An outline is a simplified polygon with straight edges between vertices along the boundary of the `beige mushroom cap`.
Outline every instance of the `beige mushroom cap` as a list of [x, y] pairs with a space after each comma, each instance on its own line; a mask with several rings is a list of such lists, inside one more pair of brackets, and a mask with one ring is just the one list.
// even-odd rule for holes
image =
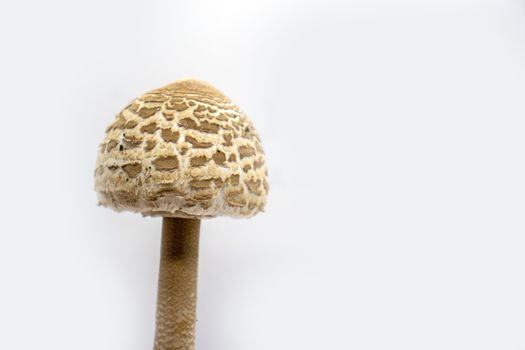
[[100, 204], [118, 211], [133, 211], [148, 216], [199, 218], [221, 216], [244, 217], [255, 215], [264, 208], [268, 191], [267, 172], [264, 153], [258, 136], [252, 124], [243, 112], [230, 100], [219, 91], [205, 82], [194, 80], [182, 80], [142, 95], [134, 100], [117, 115], [115, 120], [107, 129], [105, 137], [99, 148], [95, 174], [95, 187]]

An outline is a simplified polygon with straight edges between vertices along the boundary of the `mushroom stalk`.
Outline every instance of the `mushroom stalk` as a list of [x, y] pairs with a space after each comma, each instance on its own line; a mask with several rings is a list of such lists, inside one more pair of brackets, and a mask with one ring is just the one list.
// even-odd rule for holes
[[200, 219], [172, 218], [163, 218], [161, 252], [157, 306], [154, 350], [193, 350], [195, 341], [196, 307], [199, 241]]

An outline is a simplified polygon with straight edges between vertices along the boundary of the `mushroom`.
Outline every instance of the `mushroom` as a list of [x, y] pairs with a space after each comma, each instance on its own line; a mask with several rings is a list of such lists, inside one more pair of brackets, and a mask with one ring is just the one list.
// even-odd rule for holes
[[156, 319], [155, 350], [183, 349], [194, 349], [199, 232], [201, 219], [219, 216], [250, 217], [264, 210], [268, 190], [267, 173], [264, 154], [259, 137], [245, 114], [229, 99], [218, 90], [205, 82], [190, 79], [178, 81], [140, 96], [126, 106], [107, 129], [105, 137], [99, 148], [95, 174], [95, 187], [100, 205], [119, 211], [130, 211], [163, 218], [161, 252]]

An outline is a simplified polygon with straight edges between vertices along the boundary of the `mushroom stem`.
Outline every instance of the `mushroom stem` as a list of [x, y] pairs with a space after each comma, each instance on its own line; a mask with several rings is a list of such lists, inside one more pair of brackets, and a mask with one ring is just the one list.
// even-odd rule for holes
[[198, 262], [200, 219], [173, 218], [163, 217], [161, 253], [157, 305], [155, 340], [154, 345], [154, 350], [193, 350], [195, 341], [196, 307]]

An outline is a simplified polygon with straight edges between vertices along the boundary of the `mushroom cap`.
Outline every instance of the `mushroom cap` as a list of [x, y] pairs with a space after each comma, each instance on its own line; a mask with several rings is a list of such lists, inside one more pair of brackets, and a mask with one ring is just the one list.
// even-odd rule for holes
[[129, 103], [116, 117], [115, 121], [107, 128], [105, 137], [99, 147], [95, 173], [95, 187], [100, 205], [119, 211], [132, 211], [148, 216], [199, 218], [222, 216], [243, 217], [253, 216], [264, 209], [268, 190], [267, 171], [264, 154], [259, 137], [245, 114], [229, 99], [213, 86], [201, 81], [189, 79], [179, 81], [158, 89], [148, 92]]

